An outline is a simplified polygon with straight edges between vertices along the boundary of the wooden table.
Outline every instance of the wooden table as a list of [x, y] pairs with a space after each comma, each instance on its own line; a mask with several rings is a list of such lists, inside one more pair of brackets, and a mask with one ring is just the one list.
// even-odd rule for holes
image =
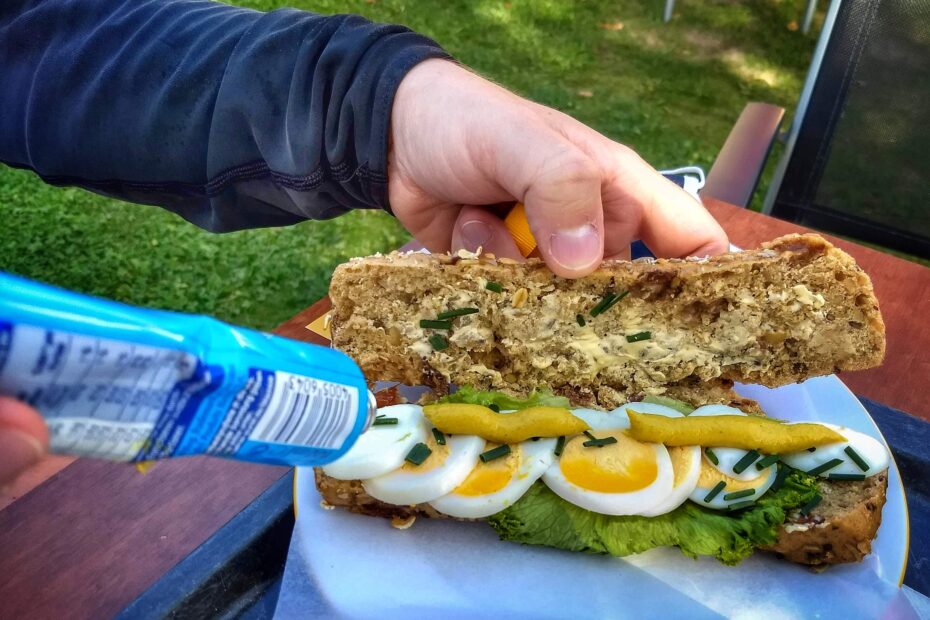
[[[0, 618], [97, 618], [113, 616], [286, 472], [284, 468], [256, 466], [215, 459], [193, 458], [161, 463], [143, 476], [129, 466], [89, 460], [61, 461], [46, 466], [46, 473], [61, 469], [0, 511]], [[930, 310], [930, 269], [849, 242], [832, 240], [851, 254], [872, 277], [889, 333], [886, 363], [878, 369], [844, 374], [842, 378], [854, 392], [930, 420], [930, 401], [922, 396], [922, 380], [930, 376], [930, 324], [922, 315]], [[726, 229], [733, 243], [748, 248], [783, 234], [802, 231], [800, 227], [712, 200], [708, 207]], [[304, 327], [330, 307], [323, 299], [278, 328], [276, 333], [318, 343], [322, 340]]]

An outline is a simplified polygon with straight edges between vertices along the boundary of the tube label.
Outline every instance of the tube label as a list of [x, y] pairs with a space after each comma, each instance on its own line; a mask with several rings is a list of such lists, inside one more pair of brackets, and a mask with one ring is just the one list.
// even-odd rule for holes
[[27, 402], [41, 413], [49, 426], [52, 452], [127, 461], [142, 461], [197, 454], [207, 454], [281, 465], [317, 465], [331, 462], [348, 450], [366, 426], [370, 412], [367, 386], [354, 361], [338, 351], [227, 325], [213, 319], [137, 308], [83, 296], [0, 274], [0, 393]]

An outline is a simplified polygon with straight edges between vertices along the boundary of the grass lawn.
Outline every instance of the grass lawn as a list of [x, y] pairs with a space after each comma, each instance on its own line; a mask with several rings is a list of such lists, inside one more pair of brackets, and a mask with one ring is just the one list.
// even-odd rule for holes
[[[511, 0], [390, 0], [312, 1], [243, 0], [235, 3], [266, 11], [285, 5], [323, 13], [356, 12], [375, 20], [403, 23], [436, 39], [458, 58], [486, 76], [530, 98], [563, 110], [611, 137], [631, 145], [658, 168], [697, 163], [708, 169], [744, 104], [751, 100], [773, 102], [791, 109], [797, 100], [816, 37], [790, 30], [787, 24], [801, 18], [805, 0], [758, 0], [741, 4], [730, 0], [678, 1], [678, 14], [670, 24], [662, 24], [660, 0]], [[0, 269], [82, 291], [141, 305], [209, 314], [234, 322], [267, 330], [325, 294], [332, 267], [348, 257], [390, 249], [404, 242], [408, 236], [393, 219], [382, 213], [360, 212], [328, 222], [306, 222], [289, 228], [246, 231], [224, 235], [208, 234], [159, 209], [123, 203], [80, 190], [48, 187], [30, 173], [0, 167]]]

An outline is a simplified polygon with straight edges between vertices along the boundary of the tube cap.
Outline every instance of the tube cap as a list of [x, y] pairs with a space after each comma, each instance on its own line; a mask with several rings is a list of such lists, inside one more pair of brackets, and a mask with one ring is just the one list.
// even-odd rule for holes
[[517, 203], [505, 218], [504, 223], [514, 240], [523, 257], [528, 257], [537, 247], [537, 243], [530, 229], [528, 221], [526, 217], [524, 205], [521, 203]]

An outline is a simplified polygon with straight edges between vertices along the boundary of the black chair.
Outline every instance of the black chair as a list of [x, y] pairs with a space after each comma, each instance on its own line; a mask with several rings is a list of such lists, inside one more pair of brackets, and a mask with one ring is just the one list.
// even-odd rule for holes
[[[930, 258], [930, 0], [832, 0], [792, 126], [785, 136], [786, 144], [762, 211], [806, 226]], [[785, 110], [768, 104], [751, 103], [746, 106], [722, 148], [701, 194], [743, 206], [750, 202]]]

